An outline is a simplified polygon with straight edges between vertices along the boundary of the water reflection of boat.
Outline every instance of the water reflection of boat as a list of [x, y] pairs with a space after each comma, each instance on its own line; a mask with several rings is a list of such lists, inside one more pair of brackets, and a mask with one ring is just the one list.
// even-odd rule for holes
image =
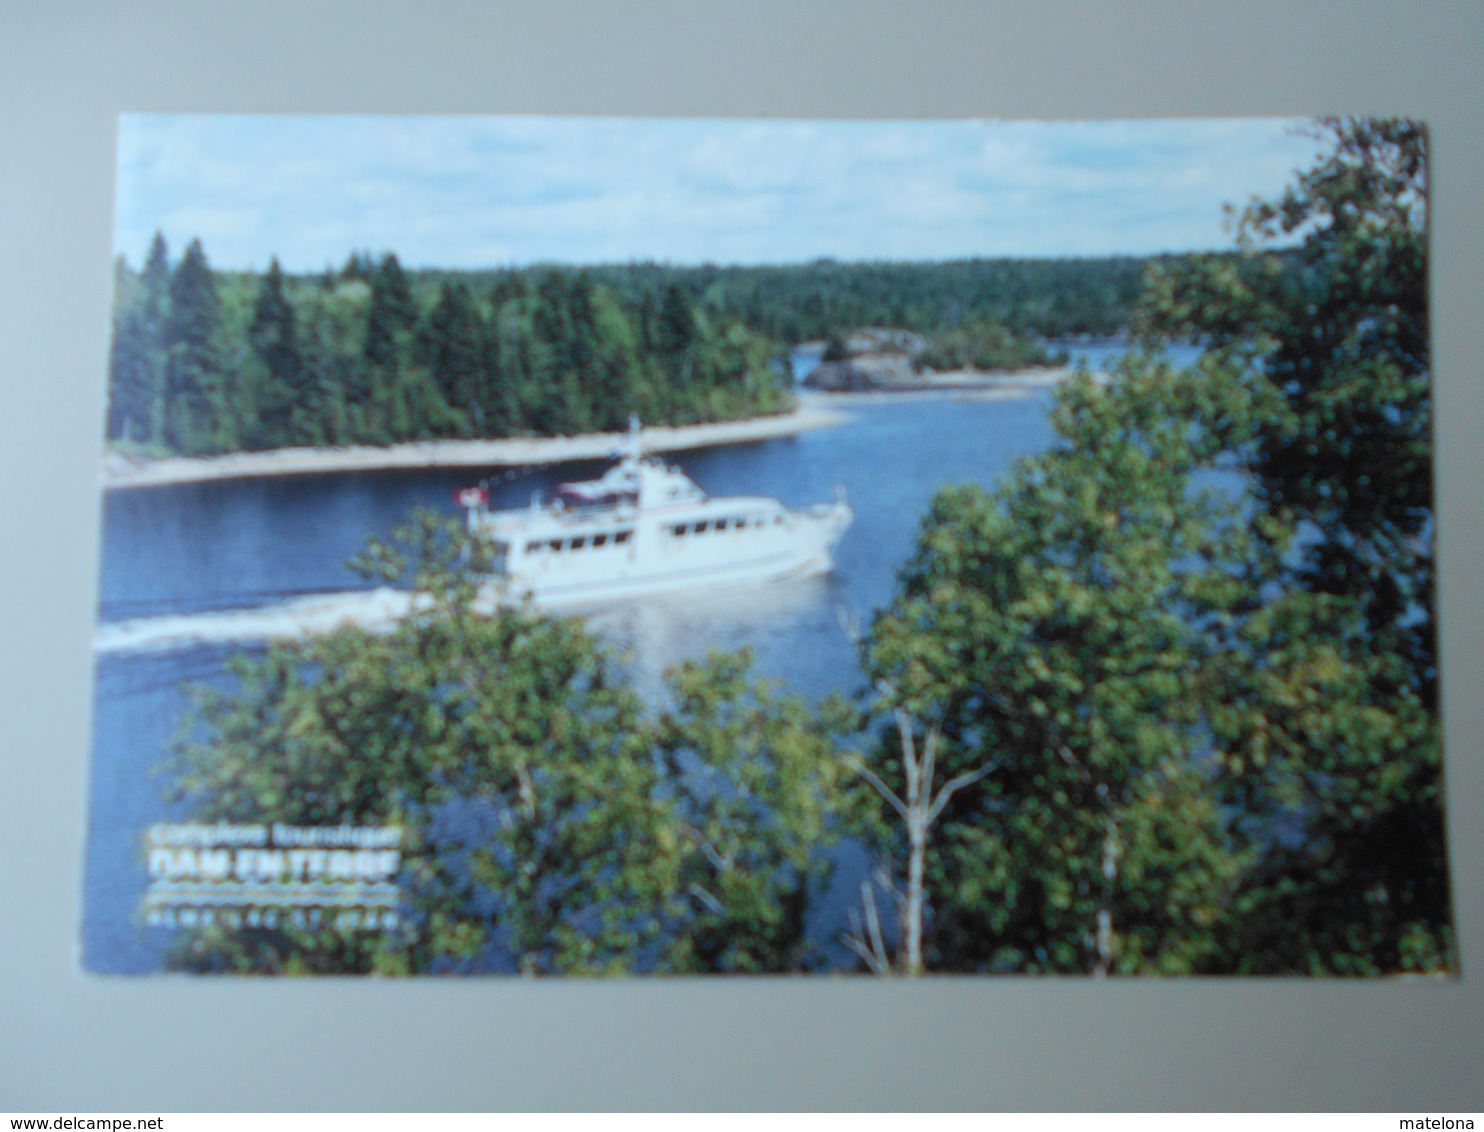
[[600, 479], [559, 485], [550, 501], [533, 498], [530, 508], [490, 512], [483, 488], [460, 492], [471, 531], [493, 543], [497, 573], [504, 578], [511, 593], [547, 605], [646, 595], [701, 585], [765, 582], [828, 572], [833, 566], [833, 551], [854, 518], [842, 492], [836, 501], [791, 510], [775, 499], [755, 496], [708, 497], [691, 479], [644, 451], [637, 421], [612, 466]]

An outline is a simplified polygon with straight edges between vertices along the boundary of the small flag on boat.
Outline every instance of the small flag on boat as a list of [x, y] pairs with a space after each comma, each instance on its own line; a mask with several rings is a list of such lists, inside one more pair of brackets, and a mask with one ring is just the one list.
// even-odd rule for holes
[[459, 489], [455, 494], [456, 500], [460, 507], [468, 508], [481, 507], [486, 505], [488, 501], [488, 491], [483, 485]]

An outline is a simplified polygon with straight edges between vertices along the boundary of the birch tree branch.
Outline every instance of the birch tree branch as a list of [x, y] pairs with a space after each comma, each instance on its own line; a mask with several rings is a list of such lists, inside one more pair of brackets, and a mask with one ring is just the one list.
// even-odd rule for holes
[[715, 896], [698, 884], [690, 884], [688, 891], [714, 914], [722, 916], [725, 912], [725, 907]]
[[883, 973], [889, 972], [890, 965], [874, 897], [874, 889], [866, 882], [862, 882], [862, 895], [865, 906], [866, 920], [870, 935], [870, 942], [872, 949], [879, 958]]
[[861, 884], [863, 910], [873, 927], [868, 936], [867, 929], [863, 927], [860, 914], [854, 908], [848, 913], [852, 931], [844, 937], [843, 942], [866, 963], [868, 968], [876, 975], [883, 976], [890, 974], [891, 966], [889, 957], [886, 953], [875, 914], [874, 897], [867, 882]]
[[999, 763], [988, 763], [973, 771], [959, 775], [949, 781], [939, 792], [928, 813], [927, 821], [930, 826], [937, 818], [956, 792], [984, 778], [998, 768]]
[[887, 784], [856, 755], [848, 753], [842, 757], [845, 764], [869, 783], [877, 792], [905, 821], [909, 818], [906, 804], [894, 793]]

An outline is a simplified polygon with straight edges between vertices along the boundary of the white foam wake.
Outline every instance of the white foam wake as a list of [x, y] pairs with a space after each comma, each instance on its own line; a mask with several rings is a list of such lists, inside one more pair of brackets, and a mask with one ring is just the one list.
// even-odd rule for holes
[[426, 598], [407, 591], [384, 587], [372, 590], [306, 596], [260, 608], [216, 611], [133, 619], [99, 625], [95, 630], [94, 647], [97, 654], [168, 649], [200, 644], [241, 643], [308, 637], [350, 625], [373, 631], [388, 631]]

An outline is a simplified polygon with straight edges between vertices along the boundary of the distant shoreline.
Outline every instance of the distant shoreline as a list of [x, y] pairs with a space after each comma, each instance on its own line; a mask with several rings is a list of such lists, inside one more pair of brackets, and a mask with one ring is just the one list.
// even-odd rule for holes
[[[992, 393], [1004, 396], [1022, 396], [1033, 391], [1054, 387], [1070, 378], [1075, 371], [1071, 366], [1037, 366], [1019, 370], [1001, 370], [987, 371], [968, 368], [949, 371], [926, 371], [911, 380], [886, 382], [874, 389], [852, 391], [844, 396], [861, 396], [934, 393]], [[832, 401], [841, 394], [829, 394]]]
[[[807, 395], [822, 403], [836, 406], [931, 399], [982, 400], [1005, 400], [1026, 398], [1037, 392], [1053, 388], [1068, 380], [1075, 372], [1074, 367], [1058, 366], [1054, 367], [1034, 367], [1017, 371], [985, 371], [970, 369], [926, 372], [911, 380], [884, 381], [873, 388], [834, 391], [810, 390]], [[1104, 376], [1094, 372], [1095, 381]]]
[[[102, 487], [111, 490], [222, 480], [333, 473], [349, 471], [451, 467], [508, 467], [607, 458], [625, 437], [623, 433], [599, 433], [562, 437], [528, 437], [476, 440], [434, 440], [379, 447], [370, 446], [291, 448], [203, 457], [138, 458], [111, 451], [104, 453]], [[644, 440], [648, 448], [661, 452], [768, 440], [844, 424], [849, 415], [811, 396], [790, 412], [773, 416], [697, 425], [644, 428]]]

